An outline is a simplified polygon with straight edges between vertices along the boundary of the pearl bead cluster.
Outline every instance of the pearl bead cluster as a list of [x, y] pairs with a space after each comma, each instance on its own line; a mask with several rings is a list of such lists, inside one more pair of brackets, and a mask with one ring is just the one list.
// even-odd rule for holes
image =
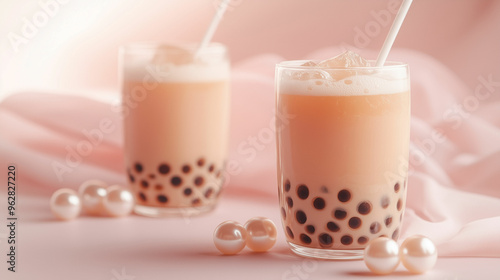
[[412, 273], [420, 274], [430, 270], [435, 264], [437, 260], [437, 250], [433, 242], [427, 237], [419, 235], [408, 237], [398, 248], [398, 244], [392, 239], [385, 237], [376, 238], [368, 244], [364, 251], [364, 260], [366, 265], [373, 273], [382, 275], [391, 273], [396, 269], [400, 262]]
[[50, 200], [50, 208], [55, 217], [61, 220], [72, 220], [79, 216], [82, 210], [88, 215], [99, 216], [105, 216], [120, 217], [128, 215], [132, 212], [134, 205], [134, 199], [132, 193], [121, 186], [117, 185], [107, 186], [107, 184], [99, 180], [89, 180], [80, 185], [78, 193], [72, 189], [64, 188], [58, 190], [54, 192]]
[[275, 225], [272, 220], [262, 217], [256, 217], [247, 221], [247, 222], [244, 226], [234, 221], [226, 221], [218, 225], [214, 233], [214, 243], [217, 249], [222, 253], [226, 255], [233, 255], [239, 253], [246, 246], [256, 252], [265, 252], [272, 248], [276, 242], [277, 230]]

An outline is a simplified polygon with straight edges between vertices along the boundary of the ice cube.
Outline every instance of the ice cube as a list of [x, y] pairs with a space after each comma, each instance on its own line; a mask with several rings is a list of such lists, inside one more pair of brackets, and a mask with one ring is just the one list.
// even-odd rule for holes
[[[354, 52], [350, 51], [345, 51], [345, 52], [333, 58], [325, 60], [319, 63], [317, 67], [330, 68], [340, 68], [341, 70], [331, 70], [325, 69], [325, 71], [328, 71], [332, 78], [336, 81], [341, 80], [354, 75], [364, 73], [361, 69], [357, 70], [343, 70], [341, 68], [362, 67], [369, 67], [370, 63], [358, 54]], [[352, 83], [352, 81], [346, 81], [346, 85]]]
[[307, 62], [302, 64], [301, 66], [307, 66], [314, 67], [318, 65], [318, 64], [313, 61], [309, 61]]
[[153, 58], [153, 63], [158, 64], [167, 64], [180, 65], [192, 63], [194, 60], [194, 55], [192, 51], [188, 49], [173, 45], [162, 45], [157, 47], [155, 54]]
[[352, 51], [345, 51], [345, 52], [335, 57], [322, 61], [317, 65], [321, 67], [336, 68], [362, 67], [370, 66], [370, 63], [358, 54]]

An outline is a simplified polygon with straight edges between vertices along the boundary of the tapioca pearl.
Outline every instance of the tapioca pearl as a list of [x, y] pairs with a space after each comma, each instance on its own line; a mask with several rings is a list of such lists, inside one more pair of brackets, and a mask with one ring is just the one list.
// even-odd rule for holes
[[392, 216], [389, 216], [385, 218], [385, 225], [388, 227], [390, 227], [392, 223]]
[[331, 247], [333, 243], [333, 239], [332, 236], [326, 233], [323, 233], [318, 236], [318, 240], [321, 247]]
[[313, 204], [314, 208], [319, 209], [317, 210], [321, 210], [325, 208], [325, 200], [322, 198], [319, 197], [314, 199]]
[[129, 174], [129, 181], [132, 183], [136, 182], [135, 181], [135, 177], [131, 174]]
[[291, 197], [287, 197], [286, 200], [288, 207], [291, 208], [293, 207], [293, 199]]
[[191, 166], [187, 164], [186, 164], [182, 166], [182, 172], [186, 174], [188, 174], [191, 170]]
[[307, 225], [306, 227], [306, 231], [310, 234], [314, 234], [315, 230], [315, 227], [312, 225]]
[[337, 196], [339, 201], [344, 202], [348, 202], [351, 198], [351, 194], [348, 190], [344, 189], [340, 191], [339, 192]]
[[400, 191], [400, 186], [399, 182], [396, 182], [394, 186], [394, 190], [396, 194], [397, 193]]
[[169, 165], [165, 163], [161, 163], [158, 167], [158, 172], [163, 175], [165, 175], [169, 173], [170, 171], [170, 167]]
[[358, 243], [358, 244], [362, 245], [366, 244], [369, 240], [369, 238], [365, 236], [360, 236], [362, 237], [359, 237], [357, 241]]
[[146, 196], [144, 193], [141, 192], [139, 193], [138, 194], [139, 201], [140, 200], [144, 202], [145, 202], [147, 201]]
[[192, 189], [188, 187], [189, 188], [185, 188], [183, 192], [185, 196], [190, 196], [192, 193]]
[[149, 174], [148, 177], [151, 179], [153, 179], [157, 176], [154, 174]]
[[360, 218], [356, 217], [353, 217], [349, 219], [348, 224], [350, 228], [355, 229], [359, 228], [362, 224], [362, 222]]
[[296, 213], [296, 219], [300, 224], [304, 224], [307, 220], [307, 216], [306, 216], [305, 212], [304, 212], [300, 210], [299, 209]]
[[301, 234], [300, 236], [300, 240], [305, 244], [310, 244], [312, 242], [311, 238], [307, 235], [305, 234]]
[[383, 196], [381, 199], [381, 204], [382, 208], [386, 209], [389, 205], [390, 204], [390, 200], [388, 196]]
[[198, 158], [197, 164], [200, 168], [201, 167], [205, 164], [205, 159], [204, 158], [200, 158], [199, 160]]
[[347, 214], [346, 210], [345, 210], [341, 208], [338, 208], [334, 210], [334, 217], [340, 220], [342, 220], [346, 218]]
[[373, 234], [377, 234], [379, 231], [380, 233], [381, 227], [380, 223], [376, 222], [373, 222], [370, 226], [370, 232]]
[[212, 188], [208, 188], [205, 192], [204, 195], [206, 198], [210, 198], [211, 197], [213, 193], [213, 189]]
[[321, 186], [320, 191], [323, 193], [328, 193], [328, 188], [325, 186]]
[[135, 169], [137, 173], [141, 173], [143, 171], [143, 167], [142, 164], [137, 162], [136, 164], [135, 162], [134, 169]]
[[291, 184], [289, 180], [286, 180], [284, 186], [284, 190], [287, 192], [289, 192], [291, 187]]
[[328, 222], [327, 225], [327, 229], [333, 232], [337, 232], [341, 229], [340, 228], [335, 222]]
[[197, 176], [194, 180], [194, 182], [195, 186], [200, 187], [202, 186], [204, 182], [204, 178], [201, 176]]
[[281, 209], [281, 214], [284, 221], [286, 218], [286, 212], [284, 208], [282, 206]]
[[307, 186], [305, 185], [299, 185], [297, 189], [297, 194], [299, 198], [303, 199], [307, 199], [309, 195], [309, 190]]
[[372, 208], [372, 206], [370, 202], [366, 201], [362, 202], [358, 205], [358, 212], [363, 215], [366, 215], [370, 213]]
[[141, 180], [141, 186], [144, 188], [148, 188], [149, 186], [149, 184], [147, 180]]
[[294, 235], [293, 232], [290, 227], [287, 226], [286, 229], [287, 235], [292, 239], [294, 239]]
[[182, 183], [182, 178], [178, 176], [175, 176], [171, 178], [171, 184], [175, 187], [177, 187], [181, 185]]
[[192, 200], [192, 205], [196, 206], [200, 204], [201, 204], [201, 200], [198, 198], [196, 198]]
[[353, 240], [352, 236], [348, 235], [345, 235], [341, 237], [341, 243], [344, 245], [348, 245], [352, 244]]
[[160, 203], [165, 203], [169, 200], [168, 199], [165, 195], [159, 195], [158, 194], [157, 199]]
[[159, 184], [156, 184], [155, 187], [156, 190], [163, 190], [163, 185]]
[[399, 228], [395, 228], [397, 229], [393, 232], [392, 237], [393, 240], [397, 241], [397, 240], [399, 236]]
[[208, 170], [211, 174], [215, 169], [215, 165], [214, 164], [210, 164], [208, 168]]
[[398, 199], [397, 204], [396, 206], [398, 211], [400, 211], [402, 208], [402, 200], [400, 199]]

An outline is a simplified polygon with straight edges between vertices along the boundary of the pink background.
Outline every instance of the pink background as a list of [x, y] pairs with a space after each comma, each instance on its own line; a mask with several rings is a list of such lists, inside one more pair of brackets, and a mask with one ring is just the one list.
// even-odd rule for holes
[[[0, 68], [0, 168], [5, 171], [12, 162], [18, 167], [18, 237], [19, 273], [7, 273], [4, 261], [0, 267], [0, 279], [119, 279], [123, 272], [138, 279], [193, 278], [288, 279], [372, 278], [362, 262], [331, 262], [306, 260], [293, 255], [287, 248], [280, 224], [277, 202], [274, 141], [264, 141], [252, 161], [237, 152], [238, 146], [268, 129], [274, 106], [274, 65], [283, 59], [325, 58], [334, 56], [346, 48], [357, 50], [368, 58], [375, 58], [389, 28], [383, 15], [393, 15], [387, 4], [400, 1], [252, 0], [233, 0], [214, 39], [229, 46], [233, 64], [232, 81], [232, 114], [230, 159], [237, 163], [238, 169], [230, 171], [229, 184], [215, 213], [199, 217], [157, 220], [134, 216], [121, 219], [99, 218], [85, 216], [70, 223], [55, 222], [48, 208], [49, 195], [59, 187], [77, 188], [84, 180], [98, 178], [112, 184], [125, 182], [122, 159], [121, 119], [112, 106], [119, 100], [117, 52], [119, 45], [136, 41], [199, 41], [219, 2], [214, 0], [136, 1], [70, 1], [52, 8], [53, 14], [16, 52], [8, 37], [15, 33], [21, 35], [25, 19], [32, 20], [48, 1], [0, 1], [0, 53], [2, 61]], [[500, 1], [447, 1], [415, 0], [388, 59], [407, 61], [410, 65], [412, 81], [412, 137], [408, 202], [401, 239], [414, 234], [426, 234], [438, 245], [440, 256], [436, 269], [423, 276], [410, 276], [400, 266], [392, 278], [433, 279], [477, 279], [498, 279], [500, 263], [500, 77]], [[268, 216], [279, 226], [278, 244], [267, 254], [252, 254], [246, 249], [236, 257], [221, 257], [211, 242], [213, 229], [222, 221], [231, 219], [243, 222], [254, 216]], [[67, 147], [74, 147], [85, 140], [81, 130], [93, 130], [103, 118], [112, 120], [115, 127], [93, 151], [60, 180], [51, 167], [52, 162], [63, 162], [68, 154]], [[6, 255], [6, 191], [0, 191], [0, 254]], [[296, 266], [302, 267], [305, 274], [292, 273]], [[0, 182], [6, 182], [6, 172], [0, 170]]]

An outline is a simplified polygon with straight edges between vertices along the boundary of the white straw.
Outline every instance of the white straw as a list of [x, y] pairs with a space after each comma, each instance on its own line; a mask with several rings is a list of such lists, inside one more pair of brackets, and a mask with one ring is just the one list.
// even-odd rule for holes
[[203, 49], [208, 45], [212, 38], [216, 30], [218, 25], [224, 14], [227, 8], [229, 3], [232, 0], [222, 0], [222, 1], [218, 7], [217, 11], [208, 28], [196, 52], [195, 57], [198, 57], [202, 49]]
[[377, 67], [383, 66], [391, 49], [397, 35], [413, 0], [404, 0], [398, 12], [389, 32], [385, 40], [382, 48], [378, 56], [376, 63]]

